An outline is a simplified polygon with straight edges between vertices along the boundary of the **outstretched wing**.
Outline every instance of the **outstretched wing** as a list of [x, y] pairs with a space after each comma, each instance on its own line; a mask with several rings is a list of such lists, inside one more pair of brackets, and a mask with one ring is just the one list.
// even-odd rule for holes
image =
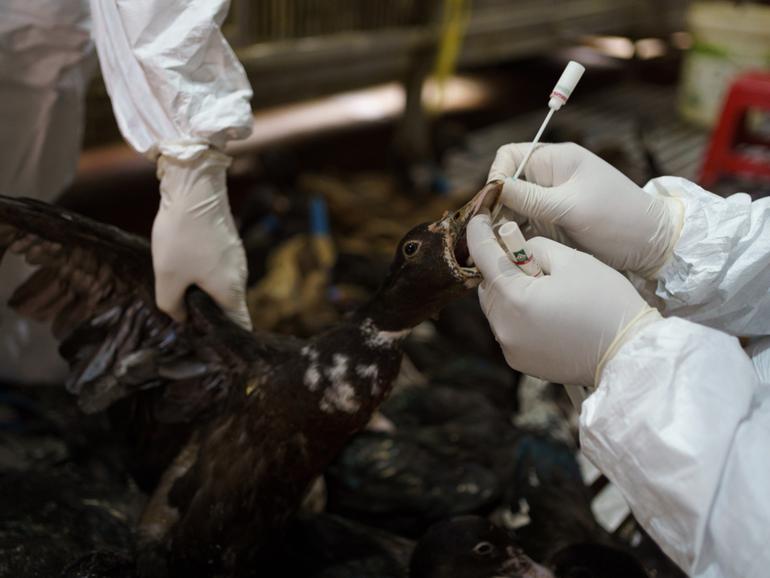
[[28, 199], [16, 199], [0, 196], [0, 261], [6, 252], [19, 254], [38, 268], [12, 295], [9, 305], [29, 318], [51, 323], [54, 336], [61, 341], [60, 354], [70, 363], [71, 373], [66, 385], [68, 390], [77, 396], [82, 409], [87, 412], [99, 411], [137, 391], [156, 389], [152, 396], [154, 418], [164, 422], [187, 421], [226, 398], [239, 375], [247, 370], [249, 358], [260, 354], [254, 349], [254, 337], [228, 320], [205, 293], [197, 289], [188, 291], [187, 301], [191, 316], [189, 324], [178, 324], [155, 307], [151, 256], [148, 243], [117, 228], [96, 222], [56, 206]]

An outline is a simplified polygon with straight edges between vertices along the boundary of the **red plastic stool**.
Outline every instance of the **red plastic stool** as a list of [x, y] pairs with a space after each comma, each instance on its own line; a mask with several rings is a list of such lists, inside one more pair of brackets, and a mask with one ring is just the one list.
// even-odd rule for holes
[[745, 123], [746, 112], [750, 109], [762, 109], [770, 111], [770, 74], [754, 72], [741, 75], [735, 79], [730, 88], [717, 126], [712, 135], [706, 157], [700, 175], [699, 183], [707, 188], [715, 183], [721, 175], [738, 175], [770, 181], [770, 160], [749, 156], [735, 149], [737, 143], [768, 146], [768, 156], [765, 158], [770, 159], [770, 142], [747, 134]]

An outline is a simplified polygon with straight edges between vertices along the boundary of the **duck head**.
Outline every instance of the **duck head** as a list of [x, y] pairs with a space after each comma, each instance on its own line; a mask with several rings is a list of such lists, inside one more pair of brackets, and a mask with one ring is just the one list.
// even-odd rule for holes
[[435, 524], [419, 542], [413, 553], [410, 564], [410, 578], [553, 578], [553, 574], [545, 568], [536, 563], [523, 552], [512, 534], [494, 525], [484, 518], [476, 516], [463, 516]]
[[482, 279], [480, 273], [471, 261], [466, 238], [466, 227], [471, 218], [483, 207], [489, 207], [498, 197], [502, 188], [502, 182], [495, 182], [487, 185], [461, 208], [452, 213], [446, 212], [439, 221], [417, 225], [404, 236], [398, 246], [388, 275], [377, 294], [364, 312], [381, 330], [394, 331], [408, 329], [437, 314], [444, 306], [478, 286]]

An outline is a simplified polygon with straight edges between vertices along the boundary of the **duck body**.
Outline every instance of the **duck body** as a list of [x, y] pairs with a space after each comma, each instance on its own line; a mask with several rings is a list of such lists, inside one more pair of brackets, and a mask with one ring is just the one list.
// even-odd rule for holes
[[[208, 575], [213, 561], [220, 560], [231, 569], [246, 568], [269, 556], [268, 552], [280, 542], [281, 534], [312, 482], [336, 456], [351, 436], [365, 426], [374, 410], [388, 394], [400, 367], [401, 353], [399, 338], [374, 331], [368, 319], [358, 323], [352, 320], [306, 342], [296, 342], [293, 352], [284, 352], [281, 359], [271, 358], [268, 370], [248, 377], [236, 409], [216, 416], [188, 447], [191, 453], [197, 453], [193, 465], [172, 483], [165, 502], [157, 505], [159, 512], [170, 509], [183, 513], [173, 526], [168, 541], [175, 571], [183, 570], [188, 575]], [[145, 517], [148, 524], [155, 512], [148, 512]], [[187, 454], [184, 461], [193, 459]]]

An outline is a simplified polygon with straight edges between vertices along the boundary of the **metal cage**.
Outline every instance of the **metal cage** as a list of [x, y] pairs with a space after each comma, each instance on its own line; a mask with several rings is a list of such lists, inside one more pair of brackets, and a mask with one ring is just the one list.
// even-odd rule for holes
[[[249, 75], [254, 92], [253, 105], [256, 109], [392, 81], [403, 82], [407, 88], [407, 113], [411, 118], [403, 124], [420, 124], [418, 99], [421, 82], [431, 71], [439, 41], [442, 10], [446, 0], [233, 0], [224, 30]], [[686, 0], [468, 0], [471, 7], [471, 16], [465, 31], [458, 64], [462, 67], [473, 67], [546, 52], [586, 34], [623, 34], [643, 29], [658, 31], [675, 26]], [[98, 82], [89, 96], [89, 127], [86, 143], [103, 142], [117, 136], [104, 89]]]
[[436, 0], [378, 0], [372, 1], [350, 0], [237, 0], [232, 4], [230, 34], [235, 44], [240, 46], [255, 43], [269, 43], [313, 37], [324, 37], [353, 32], [369, 32], [425, 26], [435, 8]]

